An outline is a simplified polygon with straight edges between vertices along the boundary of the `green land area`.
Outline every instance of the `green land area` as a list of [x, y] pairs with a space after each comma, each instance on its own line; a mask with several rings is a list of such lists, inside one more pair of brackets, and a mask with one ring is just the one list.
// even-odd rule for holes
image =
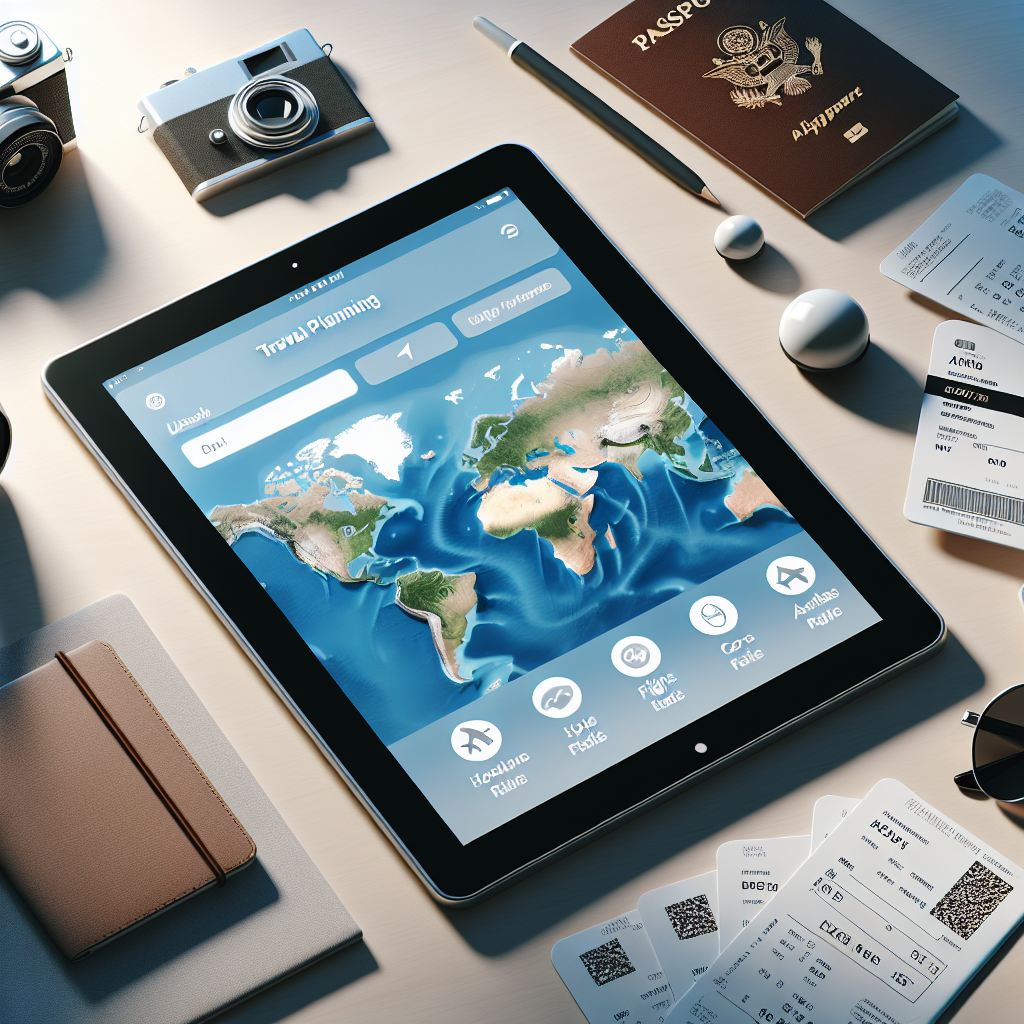
[[[378, 527], [392, 507], [384, 498], [350, 485], [342, 489], [354, 511], [324, 508], [324, 501], [331, 493], [331, 485], [315, 482], [302, 491], [293, 483], [285, 484], [277, 493], [250, 504], [216, 507], [209, 517], [229, 545], [249, 531], [270, 534], [286, 545], [295, 557], [344, 584], [375, 583], [386, 587], [393, 583], [367, 572], [365, 566], [354, 574], [351, 565], [363, 555], [371, 555]], [[455, 654], [463, 642], [468, 628], [467, 615], [476, 604], [475, 574], [446, 575], [436, 570], [410, 572], [394, 579], [396, 602], [402, 609], [427, 623], [444, 672], [454, 681], [463, 682]]]

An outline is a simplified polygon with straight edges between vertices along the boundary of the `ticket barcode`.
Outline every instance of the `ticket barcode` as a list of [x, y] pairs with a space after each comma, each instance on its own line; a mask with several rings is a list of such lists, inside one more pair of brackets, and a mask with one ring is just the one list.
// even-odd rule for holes
[[1024, 499], [995, 493], [931, 478], [927, 478], [922, 502], [1015, 524], [1024, 526]]

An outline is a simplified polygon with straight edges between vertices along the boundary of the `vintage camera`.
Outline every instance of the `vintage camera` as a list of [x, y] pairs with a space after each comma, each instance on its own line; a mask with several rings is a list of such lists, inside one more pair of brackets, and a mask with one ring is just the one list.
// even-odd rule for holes
[[8, 21], [0, 25], [0, 207], [16, 207], [33, 199], [46, 188], [58, 170], [64, 152], [77, 146], [62, 53], [48, 36], [32, 23], [25, 21]]
[[139, 106], [153, 130], [155, 140], [194, 199], [199, 203], [239, 184], [307, 156], [370, 131], [374, 122], [324, 51], [307, 29], [301, 29], [181, 80], [170, 82], [141, 100]]

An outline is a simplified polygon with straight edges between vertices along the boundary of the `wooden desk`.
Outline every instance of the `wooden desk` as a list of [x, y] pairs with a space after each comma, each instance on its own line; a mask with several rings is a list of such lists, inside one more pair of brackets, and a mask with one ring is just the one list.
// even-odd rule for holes
[[[911, 525], [901, 513], [933, 328], [949, 315], [882, 277], [877, 263], [970, 174], [981, 170], [1024, 188], [1024, 116], [1016, 63], [1024, 49], [1024, 11], [1018, 1], [837, 0], [837, 5], [962, 95], [960, 118], [805, 223], [570, 54], [568, 44], [620, 6], [620, 0], [510, 0], [487, 7], [468, 0], [384, 0], [127, 3], [38, 0], [2, 6], [6, 18], [30, 16], [76, 56], [68, 69], [80, 142], [44, 198], [0, 217], [0, 399], [14, 423], [14, 448], [0, 488], [0, 634], [7, 641], [115, 591], [131, 597], [363, 929], [366, 941], [234, 1010], [228, 1021], [551, 1022], [583, 1019], [549, 963], [549, 948], [558, 938], [632, 907], [646, 889], [713, 868], [716, 847], [728, 839], [807, 833], [815, 797], [828, 793], [860, 796], [880, 777], [894, 776], [1010, 857], [1024, 858], [1024, 833], [992, 805], [958, 795], [950, 778], [969, 764], [969, 735], [957, 724], [961, 714], [1019, 680], [1024, 624], [1016, 593], [1024, 577], [1024, 553]], [[47, 359], [505, 140], [532, 146], [946, 618], [952, 636], [944, 654], [602, 839], [471, 912], [446, 912], [436, 905], [41, 392], [38, 373]], [[150, 138], [137, 133], [137, 98], [190, 67], [202, 68], [301, 25], [328, 43], [378, 123], [381, 133], [262, 180], [205, 208], [193, 203]], [[712, 234], [723, 213], [682, 192], [511, 63], [469, 26], [479, 12], [522, 36], [694, 167], [731, 212], [746, 212], [762, 222], [772, 249], [760, 262], [736, 271], [713, 254]], [[813, 383], [784, 360], [776, 340], [779, 315], [796, 292], [834, 286], [854, 294], [869, 314], [875, 348], [860, 367], [833, 381]], [[957, 1023], [1019, 1020], [1024, 943], [1019, 941], [954, 1015]]]

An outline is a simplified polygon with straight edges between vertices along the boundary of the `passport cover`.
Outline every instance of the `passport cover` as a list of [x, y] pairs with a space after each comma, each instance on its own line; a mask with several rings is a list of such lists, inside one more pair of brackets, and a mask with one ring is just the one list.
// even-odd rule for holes
[[[0, 981], [0, 1021], [37, 1024], [71, 1021], [80, 1024], [197, 1024], [302, 969], [302, 976], [273, 995], [278, 1016], [285, 1016], [373, 967], [368, 952], [329, 956], [362, 936], [360, 930], [129, 599], [115, 594], [49, 625], [0, 650], [0, 688], [51, 661], [56, 650], [71, 652], [99, 636], [114, 648], [167, 723], [242, 823], [258, 849], [257, 856], [222, 887], [210, 886], [194, 899], [181, 900], [120, 940], [105, 945], [80, 961], [70, 962], [49, 937], [5, 874], [0, 871], [0, 947], [4, 950]], [[240, 1008], [232, 1019], [265, 1020], [268, 1007]], [[7, 790], [0, 784], [0, 801]]]
[[0, 690], [0, 866], [65, 956], [75, 961], [164, 910], [248, 865], [257, 852], [253, 841], [109, 644], [93, 641], [57, 657]]
[[954, 114], [957, 95], [823, 0], [687, 0], [674, 6], [666, 0], [636, 0], [572, 44], [572, 49], [805, 217], [859, 178], [923, 137]]

